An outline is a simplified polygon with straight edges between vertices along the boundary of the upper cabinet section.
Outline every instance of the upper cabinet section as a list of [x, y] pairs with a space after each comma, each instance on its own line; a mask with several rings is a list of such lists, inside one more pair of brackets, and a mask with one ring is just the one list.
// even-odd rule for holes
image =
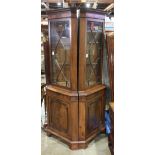
[[90, 9], [81, 9], [77, 12], [75, 8], [74, 9], [62, 9], [52, 10], [48, 11], [49, 33], [49, 48], [50, 62], [49, 66], [50, 70], [50, 84], [60, 87], [66, 88], [71, 90], [78, 91], [76, 90], [82, 91], [102, 84], [103, 60], [103, 44], [104, 34], [103, 36], [104, 28], [104, 16], [105, 18], [104, 12], [100, 10]]

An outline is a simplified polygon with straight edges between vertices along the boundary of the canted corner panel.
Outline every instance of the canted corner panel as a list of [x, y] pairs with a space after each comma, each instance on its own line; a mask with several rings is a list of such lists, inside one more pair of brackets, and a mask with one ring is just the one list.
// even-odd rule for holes
[[99, 128], [101, 120], [101, 104], [102, 100], [99, 98], [93, 101], [89, 102], [88, 101], [87, 111], [88, 109], [87, 122], [87, 128], [88, 134], [89, 134], [95, 130], [97, 128]]
[[52, 99], [51, 102], [51, 110], [50, 108], [51, 114], [51, 126], [52, 128], [61, 132], [63, 132], [67, 134], [68, 132], [69, 121], [69, 117], [67, 116], [69, 116], [68, 111], [69, 113], [69, 106], [66, 102], [65, 104], [62, 100], [54, 99]]

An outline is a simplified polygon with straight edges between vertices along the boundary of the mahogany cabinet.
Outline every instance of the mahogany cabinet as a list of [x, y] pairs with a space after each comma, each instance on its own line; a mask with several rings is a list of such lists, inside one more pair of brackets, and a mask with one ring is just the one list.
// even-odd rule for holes
[[49, 61], [45, 63], [47, 63], [48, 69], [46, 78], [49, 83], [47, 87], [47, 94], [46, 98], [47, 104], [48, 121], [48, 125], [46, 129], [47, 134], [50, 136], [52, 135], [57, 137], [64, 142], [69, 145], [70, 149], [75, 149], [86, 148], [91, 140], [97, 136], [100, 132], [104, 132], [105, 128], [104, 121], [105, 97], [105, 87], [103, 83], [103, 59], [104, 19], [105, 17], [104, 12], [91, 9], [82, 9], [77, 13], [76, 9], [71, 8], [69, 9], [62, 9], [52, 10], [48, 11], [49, 29]]

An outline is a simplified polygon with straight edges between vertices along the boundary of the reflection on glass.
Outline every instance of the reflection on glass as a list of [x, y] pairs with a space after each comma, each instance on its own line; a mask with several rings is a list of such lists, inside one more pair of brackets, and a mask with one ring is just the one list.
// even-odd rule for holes
[[61, 86], [70, 87], [70, 45], [70, 26], [69, 21], [58, 21], [54, 20], [56, 21], [51, 21], [51, 45], [52, 49], [51, 53], [52, 57], [52, 70], [51, 75], [53, 85], [54, 84], [60, 85]]
[[86, 87], [92, 86], [98, 83], [101, 83], [102, 79], [101, 66], [101, 59], [102, 43], [102, 39], [103, 23], [101, 22], [91, 21], [87, 21], [87, 42], [86, 59]]

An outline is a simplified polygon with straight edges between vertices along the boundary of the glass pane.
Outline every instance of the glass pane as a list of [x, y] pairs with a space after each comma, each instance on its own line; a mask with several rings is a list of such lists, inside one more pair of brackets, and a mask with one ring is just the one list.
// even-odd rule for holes
[[70, 45], [71, 47], [70, 38], [70, 25], [69, 20], [65, 20], [67, 21], [51, 21], [51, 43], [52, 51], [51, 49], [52, 61], [52, 70], [51, 75], [53, 85], [54, 84], [60, 85], [61, 86], [70, 87]]
[[101, 22], [91, 21], [87, 21], [87, 42], [86, 59], [86, 87], [92, 86], [98, 84], [96, 83], [101, 83], [102, 79], [101, 64], [101, 60], [102, 42], [103, 38], [102, 40], [103, 34], [102, 36], [103, 27], [103, 23]]

